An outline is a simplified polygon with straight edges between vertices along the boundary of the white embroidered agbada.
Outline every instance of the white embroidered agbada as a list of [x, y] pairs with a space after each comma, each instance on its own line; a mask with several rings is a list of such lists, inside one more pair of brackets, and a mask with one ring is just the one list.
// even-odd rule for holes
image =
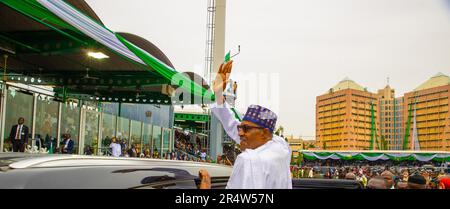
[[[292, 189], [292, 180], [290, 170], [291, 151], [287, 142], [279, 136], [273, 135], [273, 138], [265, 144], [255, 149], [247, 149], [237, 156], [232, 172], [227, 184], [227, 189]], [[227, 103], [220, 105], [215, 104], [210, 107], [212, 111], [221, 122], [226, 132], [236, 143], [240, 143], [237, 127], [240, 123], [234, 116], [234, 114], [229, 107]]]

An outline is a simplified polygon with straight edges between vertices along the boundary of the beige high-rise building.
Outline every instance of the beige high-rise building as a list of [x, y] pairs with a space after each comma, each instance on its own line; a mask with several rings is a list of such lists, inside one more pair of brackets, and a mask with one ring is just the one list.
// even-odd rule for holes
[[[409, 126], [409, 133], [405, 133], [407, 140], [406, 149], [411, 149], [418, 148], [421, 150], [450, 151], [450, 113], [449, 109], [450, 93], [450, 77], [441, 73], [439, 73], [428, 80], [411, 92], [405, 93], [405, 103], [403, 112], [404, 118], [404, 127], [408, 129]], [[419, 142], [419, 146], [415, 146], [414, 141]], [[416, 122], [416, 128], [414, 128], [414, 118]]]
[[391, 139], [391, 145], [390, 143], [389, 149], [394, 150], [402, 150], [402, 145], [404, 137], [405, 126], [404, 125], [404, 114], [403, 109], [405, 108], [404, 103], [404, 98], [403, 96], [395, 99], [394, 112], [394, 138], [393, 142]]
[[[395, 98], [395, 90], [388, 85], [383, 89], [378, 90], [377, 94], [366, 91], [363, 87], [348, 79], [345, 79], [324, 94], [316, 98], [316, 133], [317, 145], [323, 149], [332, 150], [362, 150], [366, 149], [409, 150], [419, 150], [450, 151], [450, 112], [449, 107], [450, 99], [450, 76], [439, 73], [428, 80], [411, 92], [405, 93], [403, 97]], [[373, 101], [373, 118], [371, 107]], [[372, 126], [372, 119], [376, 120]]]
[[299, 154], [299, 151], [302, 150], [314, 150], [315, 148], [316, 141], [314, 140], [305, 140], [299, 137], [300, 138], [295, 138], [295, 137], [291, 135], [286, 137], [288, 141], [288, 143], [291, 149], [292, 153], [295, 159]]
[[384, 150], [401, 150], [402, 143], [404, 134], [403, 113], [403, 103], [404, 97], [395, 98], [395, 90], [388, 85], [385, 88], [378, 90], [378, 94], [380, 102], [379, 112], [380, 130], [380, 147]]
[[380, 105], [379, 109], [380, 135], [380, 141], [379, 139], [381, 149], [388, 150], [393, 150], [395, 146], [395, 134], [396, 136], [395, 129], [395, 117], [396, 105], [395, 90], [388, 85], [383, 89], [378, 90], [378, 93]]
[[292, 153], [295, 159], [298, 155], [299, 153], [300, 152], [298, 151], [303, 149], [303, 140], [299, 138], [294, 138], [293, 136], [289, 136], [287, 137], [288, 143], [291, 149]]
[[[378, 95], [373, 93], [369, 92], [364, 88], [350, 79], [346, 78], [333, 87], [326, 93], [316, 98], [316, 133], [317, 145], [323, 149], [332, 150], [359, 150], [370, 149], [371, 141], [373, 137], [373, 146], [376, 147], [375, 139], [380, 140], [379, 135], [379, 127], [378, 112], [379, 102]], [[372, 119], [372, 104], [374, 114]], [[372, 120], [374, 123], [372, 126]]]

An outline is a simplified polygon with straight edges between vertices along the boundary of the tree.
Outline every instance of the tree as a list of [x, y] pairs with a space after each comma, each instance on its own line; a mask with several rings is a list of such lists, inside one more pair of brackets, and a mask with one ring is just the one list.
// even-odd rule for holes
[[326, 142], [324, 140], [323, 145], [323, 150], [326, 150], [327, 148]]
[[299, 152], [297, 158], [297, 165], [300, 166], [301, 166], [301, 165], [303, 162], [303, 153]]
[[291, 154], [291, 162], [290, 160], [291, 164], [291, 165], [295, 165], [295, 160], [293, 152]]
[[283, 126], [280, 126], [276, 129], [275, 134], [275, 135], [282, 136], [284, 132], [284, 130]]

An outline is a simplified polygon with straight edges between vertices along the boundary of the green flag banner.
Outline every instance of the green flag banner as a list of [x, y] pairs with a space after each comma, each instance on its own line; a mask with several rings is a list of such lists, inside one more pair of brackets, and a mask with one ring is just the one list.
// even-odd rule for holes
[[321, 152], [307, 151], [303, 151], [302, 153], [305, 159], [312, 160], [325, 160], [329, 159], [338, 160], [366, 160], [370, 161], [383, 160], [406, 161], [424, 161], [422, 162], [431, 161], [446, 162], [450, 162], [450, 153], [388, 153], [376, 152], [372, 153], [344, 152]]
[[231, 58], [230, 55], [230, 50], [225, 56], [225, 62], [229, 62]]

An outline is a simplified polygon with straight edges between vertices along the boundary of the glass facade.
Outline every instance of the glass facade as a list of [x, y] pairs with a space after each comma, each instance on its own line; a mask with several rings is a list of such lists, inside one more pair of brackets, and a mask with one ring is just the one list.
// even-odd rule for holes
[[137, 153], [140, 154], [142, 149], [141, 144], [141, 122], [132, 120], [131, 123], [131, 137], [130, 144], [135, 146], [136, 148]]
[[152, 152], [151, 148], [152, 146], [152, 125], [148, 124], [144, 124], [143, 129], [143, 150], [145, 157], [147, 157], [151, 156]]
[[51, 100], [47, 100], [42, 97], [38, 96], [38, 99], [36, 103], [36, 125], [35, 139], [40, 139], [43, 141], [47, 141], [54, 138], [57, 138], [58, 130], [58, 113], [59, 103]]
[[158, 158], [162, 157], [161, 152], [161, 137], [162, 139], [161, 127], [157, 126], [153, 126], [152, 136], [153, 144], [154, 157]]
[[[71, 139], [74, 140], [74, 145], [73, 154], [78, 154], [79, 140], [80, 117], [80, 107], [73, 103], [68, 103], [70, 104], [63, 104], [61, 110], [62, 108], [61, 115], [61, 135], [65, 134], [69, 134], [71, 135]], [[60, 143], [60, 147], [63, 140], [62, 136], [60, 136], [61, 138]]]
[[[94, 110], [97, 108], [96, 104], [89, 104], [93, 106], [80, 105], [73, 101], [69, 101], [65, 103], [54, 101], [52, 96], [42, 94], [41, 92], [30, 93], [30, 90], [20, 90], [19, 88], [9, 87], [7, 91], [4, 115], [5, 120], [0, 122], [5, 125], [2, 144], [3, 148], [0, 152], [13, 150], [9, 138], [11, 127], [17, 123], [19, 117], [23, 117], [25, 121], [24, 125], [29, 128], [28, 138], [29, 138], [28, 144], [31, 145], [33, 139], [41, 139], [34, 141], [34, 144], [43, 147], [52, 148], [52, 153], [58, 153], [64, 145], [62, 142], [64, 134], [70, 134], [71, 138], [74, 142], [73, 154], [111, 155], [109, 146], [111, 142], [111, 138], [115, 137], [122, 143], [124, 152], [129, 149], [130, 145], [134, 145], [137, 149], [138, 154], [142, 154], [146, 157], [162, 157], [162, 153], [172, 150], [173, 142], [172, 128], [163, 128], [154, 124], [139, 120], [131, 120], [125, 117], [119, 117], [114, 113], [115, 107], [110, 104], [112, 111], [101, 112]], [[33, 130], [33, 125], [35, 130], [34, 137], [32, 136]]]
[[9, 150], [7, 151], [12, 151], [12, 146], [11, 142], [9, 138], [12, 126], [18, 124], [18, 120], [20, 117], [24, 117], [24, 125], [28, 127], [28, 139], [31, 146], [32, 121], [33, 99], [34, 101], [33, 95], [21, 92], [15, 88], [8, 88], [7, 95], [5, 119], [4, 145], [4, 149]]
[[89, 110], [85, 112], [84, 134], [84, 150], [83, 154], [91, 155], [93, 154], [97, 155], [98, 149], [98, 132], [99, 114], [98, 112]]
[[130, 120], [126, 118], [120, 117], [118, 117], [118, 122], [116, 136], [119, 140], [124, 141], [126, 141], [127, 144], [129, 144], [129, 139], [130, 127]]
[[170, 140], [171, 133], [170, 129], [163, 129], [163, 148], [162, 153], [167, 153], [170, 149], [169, 150]]
[[56, 140], [57, 136], [58, 126], [59, 103], [55, 101], [49, 100], [42, 96], [38, 96], [36, 107], [35, 137], [36, 141], [36, 146], [46, 147], [48, 150], [56, 148]]
[[111, 114], [103, 113], [102, 118], [102, 137], [100, 151], [103, 153], [100, 155], [106, 155], [109, 148], [109, 146], [111, 142], [111, 138], [115, 136], [116, 124], [116, 116]]

